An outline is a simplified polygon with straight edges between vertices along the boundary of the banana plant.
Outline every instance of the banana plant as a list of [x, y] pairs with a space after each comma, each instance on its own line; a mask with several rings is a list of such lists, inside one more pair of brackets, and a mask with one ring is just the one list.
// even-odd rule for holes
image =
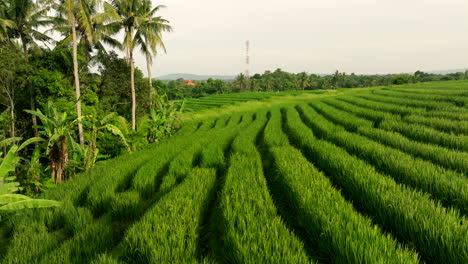
[[11, 147], [5, 157], [0, 162], [0, 211], [12, 211], [29, 208], [39, 208], [60, 206], [62, 202], [42, 199], [33, 199], [27, 196], [16, 194], [21, 189], [20, 185], [16, 180], [16, 176], [11, 176], [20, 160], [20, 158], [15, 154], [30, 143], [40, 141], [40, 140], [36, 138], [27, 141], [20, 146], [14, 145]]
[[172, 134], [177, 128], [180, 115], [183, 111], [185, 103], [184, 100], [180, 106], [173, 102], [169, 101], [166, 94], [161, 95], [155, 95], [153, 98], [153, 104], [155, 108], [151, 110], [149, 117], [150, 117], [150, 126], [148, 138], [149, 142], [155, 142], [164, 136]]
[[86, 155], [85, 168], [88, 169], [93, 167], [98, 157], [99, 151], [97, 148], [97, 137], [99, 132], [105, 130], [116, 136], [120, 137], [121, 140], [126, 147], [129, 152], [130, 148], [128, 144], [125, 136], [121, 130], [116, 126], [110, 123], [114, 120], [117, 115], [116, 113], [110, 113], [104, 117], [104, 118], [97, 122], [93, 122], [92, 125], [93, 130], [92, 131], [91, 140], [90, 145], [86, 147], [85, 151]]
[[69, 161], [69, 147], [71, 147], [72, 151], [76, 150], [75, 146], [77, 145], [72, 137], [73, 129], [76, 123], [80, 120], [76, 119], [71, 122], [67, 121], [67, 113], [59, 113], [56, 108], [55, 109], [50, 101], [45, 105], [44, 113], [40, 110], [35, 111], [25, 110], [25, 112], [35, 115], [41, 120], [42, 125], [37, 127], [41, 129], [39, 134], [45, 139], [47, 147], [46, 150], [46, 155], [48, 155], [50, 163], [49, 166], [51, 170], [51, 175], [54, 182], [59, 184], [63, 179], [63, 173], [67, 166]]

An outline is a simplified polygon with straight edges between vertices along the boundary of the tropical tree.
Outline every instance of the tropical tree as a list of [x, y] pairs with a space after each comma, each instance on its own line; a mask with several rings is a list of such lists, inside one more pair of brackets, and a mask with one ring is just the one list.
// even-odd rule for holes
[[15, 28], [16, 24], [15, 26], [15, 22], [7, 18], [7, 12], [9, 9], [9, 5], [8, 1], [0, 0], [0, 43], [5, 41], [9, 39], [8, 34], [11, 29]]
[[[74, 82], [76, 101], [76, 105], [79, 140], [81, 147], [84, 148], [84, 137], [83, 126], [81, 120], [82, 113], [81, 106], [81, 96], [78, 59], [78, 46], [79, 38], [84, 36], [90, 43], [94, 43], [94, 31], [92, 17], [96, 13], [98, 0], [60, 0], [55, 8], [58, 12], [58, 18], [62, 21], [66, 21], [66, 24], [71, 31], [72, 46], [73, 54], [73, 64]], [[63, 23], [57, 23], [57, 31], [63, 31]]]
[[60, 183], [63, 179], [63, 173], [68, 164], [69, 158], [69, 146], [73, 150], [77, 149], [77, 145], [72, 136], [73, 129], [72, 127], [81, 120], [76, 119], [71, 122], [67, 121], [67, 113], [59, 113], [56, 108], [55, 109], [50, 101], [46, 105], [43, 113], [39, 110], [35, 111], [29, 110], [24, 110], [28, 113], [37, 115], [43, 124], [38, 127], [42, 130], [38, 133], [46, 140], [46, 154], [49, 159], [49, 165], [51, 172], [51, 177], [55, 183]]
[[2, 45], [0, 48], [0, 104], [4, 105], [9, 110], [10, 118], [9, 117], [10, 125], [10, 137], [15, 137], [16, 133], [16, 125], [15, 127], [16, 118], [15, 111], [16, 113], [17, 94], [21, 94], [21, 92], [27, 82], [28, 77], [31, 73], [31, 70], [24, 57], [17, 49], [12, 47], [9, 45]]
[[[25, 0], [8, 0], [8, 9], [5, 13], [7, 18], [14, 22], [15, 27], [11, 28], [10, 31], [9, 37], [13, 39], [19, 39], [21, 42], [21, 48], [27, 62], [30, 58], [28, 53], [30, 48], [39, 48], [39, 42], [51, 41], [51, 38], [38, 30], [39, 27], [51, 25], [52, 20], [46, 16], [51, 8], [51, 5], [42, 1]], [[28, 86], [30, 97], [30, 106], [32, 110], [35, 110], [34, 90], [31, 84], [28, 84]], [[37, 127], [37, 118], [33, 114], [32, 119], [33, 127]], [[34, 128], [34, 135], [37, 136], [37, 129]]]
[[247, 80], [244, 74], [242, 73], [241, 73], [236, 77], [235, 82], [238, 86], [240, 92], [245, 91], [247, 88]]
[[[158, 6], [152, 9], [150, 1], [146, 0], [113, 0], [104, 4], [105, 13], [112, 17], [113, 22], [108, 25], [117, 25], [124, 29], [124, 36], [123, 45], [125, 52], [125, 57], [127, 62], [130, 66], [130, 74], [132, 105], [132, 130], [136, 130], [136, 104], [135, 81], [134, 50], [139, 46], [143, 51], [147, 50], [146, 54], [150, 54], [150, 51], [154, 53], [156, 51], [156, 47], [160, 46], [164, 47], [161, 38], [161, 32], [172, 30], [167, 24], [168, 22], [160, 17], [153, 17], [156, 12], [162, 8], [162, 6]], [[152, 61], [147, 57], [149, 63]]]
[[[21, 159], [21, 158], [16, 155], [19, 151], [28, 145], [38, 140], [33, 138], [24, 142], [21, 146], [13, 145], [8, 151], [4, 158], [1, 158], [2, 154], [0, 153], [0, 211], [5, 211], [18, 210], [28, 208], [37, 208], [59, 206], [62, 204], [56, 201], [37, 199], [32, 199], [26, 196], [17, 194], [15, 193], [21, 190], [20, 184], [16, 180], [16, 176], [11, 176]], [[6, 142], [3, 140], [0, 145]]]
[[306, 90], [304, 89], [310, 85], [310, 80], [309, 76], [306, 72], [302, 72], [298, 74], [297, 74], [296, 78], [297, 76], [298, 85], [301, 90]]
[[[169, 25], [169, 21], [166, 20], [159, 16], [155, 18], [155, 14], [161, 9], [166, 7], [163, 5], [159, 5], [153, 8], [152, 7], [152, 1], [144, 1], [142, 9], [144, 20], [140, 25], [136, 33], [135, 39], [140, 47], [142, 53], [146, 56], [147, 70], [149, 86], [149, 98], [153, 98], [152, 74], [151, 70], [151, 66], [153, 62], [153, 57], [157, 55], [157, 48], [161, 47], [165, 53], [166, 49], [162, 38], [162, 32], [171, 32], [173, 28]], [[152, 107], [152, 103], [150, 103], [150, 110]]]
[[128, 145], [125, 137], [122, 131], [116, 126], [110, 122], [115, 119], [117, 115], [116, 113], [110, 113], [100, 120], [92, 123], [92, 130], [91, 141], [89, 145], [85, 151], [86, 151], [85, 169], [89, 169], [89, 168], [93, 167], [97, 159], [99, 153], [99, 149], [97, 149], [97, 137], [99, 132], [103, 131], [107, 131], [119, 137], [123, 143], [127, 148], [130, 151], [129, 145]]

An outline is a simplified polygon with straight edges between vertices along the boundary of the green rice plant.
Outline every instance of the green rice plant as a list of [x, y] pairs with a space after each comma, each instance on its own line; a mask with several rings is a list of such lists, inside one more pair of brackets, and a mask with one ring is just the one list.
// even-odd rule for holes
[[377, 102], [365, 99], [357, 96], [350, 95], [348, 96], [342, 96], [335, 98], [338, 100], [344, 101], [349, 103], [355, 105], [376, 111], [381, 111], [397, 115], [405, 116], [406, 115], [413, 114], [422, 113], [426, 112], [425, 108], [412, 108], [408, 107], [389, 103]]
[[281, 116], [279, 110], [273, 112], [271, 119], [265, 129], [265, 141], [274, 160], [278, 173], [276, 177], [279, 190], [291, 204], [292, 212], [297, 218], [298, 222], [306, 232], [308, 237], [314, 242], [312, 246], [321, 256], [325, 262], [346, 263], [418, 263], [418, 255], [400, 246], [394, 239], [372, 224], [370, 220], [356, 212], [351, 204], [344, 199], [339, 191], [334, 188], [329, 180], [311, 164], [307, 160], [300, 151], [290, 146], [288, 138], [281, 130]]
[[429, 112], [421, 113], [418, 115], [429, 117], [439, 118], [448, 119], [459, 121], [468, 121], [468, 113], [459, 112], [447, 111], [431, 111]]
[[[63, 206], [49, 210], [32, 210], [13, 217], [9, 224], [13, 234], [8, 244], [7, 259], [14, 259], [10, 254], [15, 254], [22, 249], [28, 249], [28, 253], [24, 255], [24, 262], [18, 263], [34, 263], [39, 261], [39, 257], [52, 249], [48, 245], [59, 245], [59, 241], [65, 239], [69, 239], [81, 232], [94, 220], [88, 209], [76, 206], [85, 203], [89, 187], [90, 188], [99, 178], [113, 176], [109, 173], [117, 170], [109, 170], [109, 168], [115, 168], [127, 163], [121, 161], [131, 162], [133, 158], [138, 159], [142, 159], [152, 151], [151, 147], [131, 155], [127, 155], [111, 160], [100, 162], [91, 170], [81, 174], [65, 182], [61, 183], [59, 187], [51, 189], [39, 196], [49, 199], [59, 200], [63, 202]], [[37, 230], [42, 231], [32, 231], [28, 226], [33, 226]], [[7, 261], [7, 263], [15, 263], [19, 261]], [[44, 241], [43, 245], [40, 240]]]
[[116, 194], [116, 197], [112, 200], [110, 212], [112, 217], [117, 221], [129, 220], [133, 220], [138, 219], [143, 212], [144, 209], [141, 197], [139, 192], [132, 190]]
[[442, 132], [429, 127], [416, 124], [411, 124], [404, 122], [396, 120], [385, 120], [380, 123], [379, 127], [385, 130], [390, 131], [397, 132], [411, 139], [419, 142], [432, 144], [437, 145], [451, 149], [461, 151], [468, 152], [468, 136], [462, 135], [456, 135]]
[[412, 124], [412, 123], [421, 124], [435, 129], [443, 132], [450, 133], [458, 135], [468, 135], [468, 121], [454, 121], [441, 118], [433, 117], [425, 117], [414, 115], [410, 115], [403, 118], [403, 121]]
[[362, 118], [358, 118], [354, 115], [350, 113], [339, 110], [324, 103], [315, 99], [308, 104], [318, 112], [328, 118], [335, 120], [346, 128], [352, 131], [356, 131], [360, 127], [372, 127], [373, 123], [370, 121]]
[[468, 175], [468, 153], [449, 149], [435, 145], [422, 143], [408, 139], [408, 138], [398, 133], [376, 128], [368, 128], [364, 127], [358, 129], [358, 133], [383, 144], [403, 151], [413, 156], [421, 158], [438, 164], [442, 166]]
[[[391, 178], [378, 173], [367, 163], [326, 141], [314, 138], [312, 131], [302, 122], [297, 111], [289, 110], [286, 115], [287, 119], [286, 129], [295, 144], [299, 145], [308, 158], [312, 159], [315, 165], [324, 171], [334, 184], [338, 185], [347, 199], [352, 200], [355, 207], [372, 217], [373, 221], [391, 232], [401, 241], [413, 247], [420, 253], [423, 260], [438, 263], [463, 263], [468, 257], [468, 221], [457, 212], [443, 207], [430, 199], [428, 195], [398, 184]], [[303, 137], [308, 134], [308, 138]]]
[[402, 92], [419, 95], [425, 95], [427, 94], [432, 95], [453, 96], [468, 96], [468, 92], [466, 91], [466, 87], [463, 88], [459, 90], [455, 89], [451, 90], [452, 89], [429, 89], [426, 87], [423, 88], [425, 89], [406, 88], [400, 88], [392, 87], [391, 90], [394, 91]]
[[378, 170], [394, 178], [397, 182], [405, 184], [428, 193], [435, 199], [441, 201], [445, 206], [459, 209], [462, 214], [468, 215], [468, 178], [456, 172], [444, 169], [431, 163], [411, 156], [400, 151], [383, 145], [359, 135], [343, 131], [332, 136], [328, 140], [335, 144], [344, 148], [350, 153], [358, 156], [375, 166]]
[[112, 200], [115, 199], [116, 191], [119, 189], [123, 189], [130, 183], [138, 168], [150, 160], [151, 156], [148, 156], [143, 159], [139, 160], [128, 161], [117, 166], [113, 167], [109, 167], [103, 177], [99, 179], [90, 187], [86, 200], [86, 204], [92, 211], [94, 215], [98, 216], [107, 212], [111, 207]]
[[104, 253], [102, 254], [101, 254], [90, 263], [93, 264], [117, 264], [122, 263], [111, 256], [105, 253]]
[[385, 119], [398, 119], [401, 117], [398, 115], [393, 115], [389, 113], [385, 112], [378, 111], [371, 109], [365, 108], [349, 103], [345, 101], [336, 100], [336, 97], [331, 99], [326, 99], [321, 101], [331, 106], [344, 111], [349, 112], [358, 116], [369, 120], [375, 123], [379, 123]]
[[88, 226], [82, 231], [77, 234], [72, 238], [63, 242], [55, 249], [47, 253], [40, 259], [39, 263], [43, 264], [54, 263], [74, 263], [78, 264], [91, 262], [99, 253], [109, 249], [111, 247], [113, 239], [113, 229], [108, 223], [108, 218], [101, 218], [96, 222]]
[[360, 93], [355, 96], [369, 100], [377, 102], [382, 102], [397, 105], [426, 108], [424, 109], [429, 110], [434, 110], [438, 109], [443, 110], [449, 110], [458, 111], [462, 109], [454, 105], [454, 104], [446, 102], [427, 101], [413, 100], [414, 99], [396, 98], [368, 93]]
[[[167, 161], [171, 159], [178, 151], [182, 151], [184, 146], [180, 141], [185, 139], [185, 137], [172, 137], [154, 146], [152, 150], [143, 157], [137, 155], [137, 159], [129, 160], [118, 166], [107, 168], [105, 175], [112, 175], [112, 177], [102, 177], [90, 187], [86, 202], [95, 215], [101, 215], [109, 210], [118, 190], [124, 191], [129, 188], [142, 192], [142, 197], [146, 197], [154, 186], [154, 177]], [[211, 129], [216, 125], [215, 120], [205, 123], [196, 131], [200, 133]], [[162, 153], [155, 157], [154, 153]], [[188, 145], [187, 140], [185, 141]], [[153, 176], [148, 176], [148, 174]]]
[[25, 264], [38, 263], [41, 256], [45, 253], [57, 248], [59, 244], [57, 240], [53, 234], [48, 233], [48, 230], [44, 223], [38, 222], [28, 222], [26, 223], [15, 223], [15, 230], [14, 230], [8, 246], [6, 254], [1, 257], [1, 263], [23, 263]]
[[[461, 174], [440, 167], [432, 163], [411, 156], [396, 149], [388, 147], [365, 137], [345, 131], [328, 133], [325, 138], [335, 144], [346, 149], [349, 153], [354, 154], [372, 164], [379, 170], [393, 177], [397, 182], [406, 184], [429, 193], [435, 198], [441, 201], [445, 206], [452, 206], [459, 209], [465, 216], [468, 212], [468, 179]], [[312, 113], [303, 117], [307, 124], [319, 123], [318, 119], [322, 123], [329, 122], [331, 127], [333, 122], [343, 125], [343, 122], [337, 118], [330, 119], [331, 121], [320, 120], [316, 113]], [[347, 115], [347, 120], [353, 122], [360, 119], [351, 115]], [[335, 116], [346, 116], [337, 111]], [[332, 112], [327, 109], [326, 112]], [[312, 128], [317, 125], [311, 125]]]
[[[465, 106], [468, 101], [468, 97], [457, 96], [437, 95], [425, 93], [415, 93], [417, 94], [412, 93], [397, 91], [390, 88], [385, 88], [373, 91], [374, 94], [386, 96], [396, 98], [404, 98], [425, 101], [437, 101], [448, 102], [454, 104], [458, 106]], [[428, 90], [423, 90], [426, 91]]]
[[[316, 112], [314, 108], [310, 107], [310, 105], [306, 104], [299, 104], [296, 108], [300, 115], [304, 117], [304, 118], [313, 119], [317, 121], [309, 125], [313, 126], [313, 129], [319, 132], [323, 137], [327, 137], [337, 132], [344, 130], [343, 126], [336, 125], [331, 122], [330, 122], [322, 115]], [[308, 139], [309, 135], [305, 134], [301, 136]]]
[[197, 242], [199, 238], [198, 227], [200, 223], [200, 216], [205, 209], [209, 196], [213, 189], [216, 177], [216, 171], [213, 169], [204, 169], [196, 168], [187, 176], [186, 180], [174, 189], [146, 212], [142, 219], [128, 231], [122, 243], [124, 254], [121, 258], [127, 263], [197, 263]]
[[93, 216], [90, 210], [86, 208], [82, 207], [76, 207], [68, 201], [64, 203], [64, 209], [59, 211], [63, 220], [63, 228], [62, 232], [69, 237], [71, 237], [77, 234], [83, 230], [94, 221]]
[[172, 138], [173, 140], [165, 144], [161, 144], [156, 156], [140, 168], [136, 173], [131, 182], [131, 189], [138, 191], [143, 198], [148, 198], [159, 187], [157, 186], [161, 181], [161, 179], [164, 175], [168, 163], [178, 154], [184, 151], [201, 137], [206, 137], [206, 133], [211, 130], [214, 126], [223, 124], [223, 120], [218, 123], [216, 119], [212, 119], [202, 123], [200, 127], [194, 132], [190, 134], [186, 134]]
[[[167, 174], [162, 179], [162, 181], [158, 191], [158, 197], [168, 192], [178, 184], [183, 181], [188, 174], [192, 169], [193, 166], [198, 166], [203, 149], [210, 144], [214, 137], [222, 133], [226, 130], [229, 131], [237, 128], [238, 124], [234, 122], [224, 128], [227, 118], [222, 118], [217, 124], [215, 129], [210, 130], [203, 134], [197, 135], [197, 140], [193, 140], [187, 145], [183, 152], [181, 152], [170, 162]], [[248, 122], [248, 118], [246, 120], [242, 122]]]
[[[238, 115], [234, 115], [233, 120], [230, 124], [237, 124], [235, 127], [231, 126], [211, 136], [209, 144], [204, 147], [200, 154], [200, 167], [207, 168], [215, 168], [219, 170], [224, 170], [226, 167], [227, 157], [224, 156], [224, 153], [228, 150], [229, 146], [232, 142], [236, 135], [246, 126], [250, 124], [250, 118], [242, 118], [241, 124], [239, 122], [241, 115], [237, 114]], [[243, 115], [248, 116], [248, 113]]]
[[266, 181], [264, 177], [260, 157], [255, 146], [256, 137], [266, 123], [266, 112], [257, 112], [256, 120], [235, 139], [232, 145], [232, 152], [221, 197], [220, 204], [221, 223], [219, 223], [221, 230], [222, 251], [223, 261], [231, 263], [308, 263], [312, 261], [306, 255], [302, 242], [292, 233], [287, 229], [278, 215], [272, 199], [269, 194]]

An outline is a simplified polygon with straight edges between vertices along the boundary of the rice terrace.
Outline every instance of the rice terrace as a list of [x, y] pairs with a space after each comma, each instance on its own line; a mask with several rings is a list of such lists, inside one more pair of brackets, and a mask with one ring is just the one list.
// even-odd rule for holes
[[224, 262], [247, 263], [306, 263], [319, 261], [342, 263], [416, 263], [420, 262], [463, 263], [467, 260], [468, 236], [468, 177], [468, 82], [449, 82], [347, 91], [339, 91], [279, 97], [270, 100], [225, 107], [218, 111], [195, 112], [185, 116], [181, 129], [170, 138], [135, 153], [99, 163], [91, 170], [43, 194], [42, 198], [61, 200], [64, 206], [49, 210], [30, 211], [13, 219], [9, 241], [3, 245], [4, 263], [101, 263]]
[[87, 0], [0, 0], [0, 264], [245, 263], [259, 264], [282, 263], [413, 263], [468, 264], [468, 68], [460, 68], [467, 63], [467, 2], [459, 0], [435, 1], [316, 1], [296, 0], [286, 1]]

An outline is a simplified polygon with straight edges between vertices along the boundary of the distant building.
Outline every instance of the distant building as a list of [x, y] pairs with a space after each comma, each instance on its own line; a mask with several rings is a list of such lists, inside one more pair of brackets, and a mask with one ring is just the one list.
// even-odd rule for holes
[[197, 85], [190, 80], [184, 80], [184, 83], [187, 85], [191, 86], [195, 86]]

